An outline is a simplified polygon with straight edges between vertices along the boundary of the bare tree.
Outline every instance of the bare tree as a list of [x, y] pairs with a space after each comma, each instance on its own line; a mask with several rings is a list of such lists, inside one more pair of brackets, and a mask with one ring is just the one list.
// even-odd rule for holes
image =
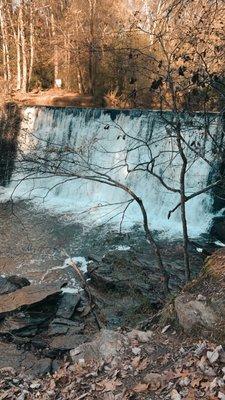
[[11, 72], [10, 63], [9, 46], [9, 42], [8, 31], [6, 21], [5, 8], [5, 4], [2, 0], [0, 3], [0, 22], [2, 38], [3, 58], [3, 64], [4, 78], [5, 82], [9, 84], [11, 80]]

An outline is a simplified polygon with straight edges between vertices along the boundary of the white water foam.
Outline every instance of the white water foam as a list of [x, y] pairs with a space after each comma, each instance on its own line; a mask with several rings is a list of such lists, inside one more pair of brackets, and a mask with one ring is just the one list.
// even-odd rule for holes
[[[179, 188], [179, 178], [181, 166], [181, 161], [175, 141], [168, 132], [168, 124], [164, 122], [165, 117], [171, 119], [171, 113], [165, 113], [162, 119], [160, 113], [152, 111], [123, 111], [119, 112], [102, 110], [60, 109], [31, 107], [24, 110], [24, 117], [19, 140], [19, 152], [18, 161], [9, 187], [1, 196], [2, 201], [6, 200], [10, 195], [15, 199], [30, 199], [35, 203], [55, 213], [68, 213], [72, 218], [90, 225], [112, 222], [119, 225], [126, 205], [130, 198], [123, 190], [95, 182], [73, 179], [53, 176], [50, 172], [52, 162], [56, 168], [57, 157], [54, 148], [60, 153], [60, 149], [72, 148], [82, 153], [91, 144], [89, 158], [99, 171], [109, 171], [111, 177], [131, 188], [143, 201], [148, 214], [151, 228], [163, 231], [167, 235], [181, 235], [180, 210], [176, 210], [168, 220], [168, 212], [174, 208], [179, 201], [179, 195], [168, 190], [160, 184], [159, 180], [146, 172], [136, 172], [128, 173], [127, 164], [131, 170], [136, 164], [147, 162], [150, 158], [155, 158], [155, 171], [166, 183], [174, 188]], [[187, 202], [187, 213], [189, 225], [189, 234], [195, 236], [205, 231], [209, 225], [212, 218], [211, 209], [212, 200], [209, 193], [205, 193]], [[187, 196], [207, 186], [211, 168], [203, 159], [187, 148], [186, 153], [189, 159], [188, 171], [186, 177], [186, 190]], [[188, 118], [184, 116], [183, 129], [185, 139], [190, 145], [194, 142], [198, 142], [198, 146], [212, 162], [213, 157], [208, 138], [204, 128], [204, 117], [199, 114]], [[132, 203], [127, 209], [123, 222], [123, 226], [128, 229], [135, 224], [142, 222], [142, 216], [138, 204]], [[30, 171], [25, 164], [21, 164], [21, 159], [38, 156], [45, 158], [41, 170], [46, 163], [46, 174], [41, 174], [33, 171], [32, 176], [28, 176]], [[215, 115], [210, 115], [208, 125], [209, 134], [216, 136], [218, 129], [218, 122]], [[63, 162], [63, 169], [72, 173], [74, 168], [73, 155], [69, 154]], [[144, 140], [149, 146], [144, 145]], [[141, 139], [143, 143], [136, 140]]]

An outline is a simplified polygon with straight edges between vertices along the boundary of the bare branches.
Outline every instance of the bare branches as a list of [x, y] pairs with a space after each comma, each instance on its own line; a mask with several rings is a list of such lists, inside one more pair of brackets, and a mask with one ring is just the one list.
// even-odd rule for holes
[[[185, 196], [185, 197], [184, 201], [187, 202], [192, 199], [200, 195], [209, 191], [220, 184], [224, 180], [220, 179], [215, 182], [192, 194], [188, 196]], [[173, 209], [169, 211], [168, 216], [168, 220], [171, 217], [172, 213], [173, 213], [181, 206], [181, 202], [179, 202]]]

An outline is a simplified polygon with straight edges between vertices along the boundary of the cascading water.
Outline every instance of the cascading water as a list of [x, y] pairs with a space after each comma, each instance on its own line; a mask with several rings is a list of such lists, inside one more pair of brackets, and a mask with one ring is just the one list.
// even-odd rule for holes
[[[19, 137], [17, 162], [10, 184], [6, 191], [5, 196], [13, 195], [14, 199], [19, 198], [29, 199], [59, 213], [69, 213], [71, 217], [91, 223], [114, 222], [118, 224], [123, 219], [124, 225], [129, 227], [141, 221], [141, 214], [137, 204], [129, 204], [130, 196], [121, 189], [98, 182], [80, 179], [70, 176], [75, 171], [81, 171], [84, 175], [90, 174], [89, 166], [100, 176], [106, 174], [130, 188], [143, 200], [152, 227], [172, 235], [181, 234], [180, 213], [179, 209], [168, 219], [168, 212], [174, 208], [179, 201], [179, 194], [166, 188], [160, 181], [161, 178], [165, 184], [173, 189], [179, 189], [180, 170], [182, 165], [171, 123], [173, 116], [171, 112], [165, 112], [130, 110], [113, 110], [35, 107], [30, 107], [23, 110], [23, 120]], [[220, 121], [216, 114], [196, 114], [191, 116], [183, 115], [181, 121], [182, 135], [186, 143], [185, 152], [188, 159], [188, 169], [186, 177], [186, 193], [189, 195], [207, 186], [212, 169], [211, 164], [214, 159], [212, 142], [217, 141], [220, 134]], [[190, 235], [194, 236], [206, 230], [212, 218], [211, 209], [212, 199], [210, 193], [204, 193], [187, 202], [187, 211]], [[129, 203], [124, 217], [123, 212]], [[153, 176], [150, 171], [159, 177]]]

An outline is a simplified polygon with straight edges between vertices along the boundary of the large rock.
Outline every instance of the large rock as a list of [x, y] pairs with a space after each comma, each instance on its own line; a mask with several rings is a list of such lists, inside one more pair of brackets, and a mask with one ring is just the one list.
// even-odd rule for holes
[[81, 300], [81, 296], [79, 294], [71, 293], [67, 293], [65, 292], [60, 299], [57, 312], [56, 315], [57, 317], [70, 318], [71, 318], [76, 308], [79, 304]]
[[223, 216], [219, 216], [221, 217], [215, 217], [213, 220], [212, 226], [210, 232], [210, 234], [217, 238], [219, 240], [225, 243], [225, 217]]
[[0, 296], [0, 314], [8, 313], [16, 310], [23, 306], [27, 306], [41, 302], [49, 297], [54, 295], [58, 295], [61, 291], [60, 287], [55, 285], [30, 285], [16, 291], [12, 293], [6, 294]]
[[76, 321], [72, 321], [68, 319], [58, 318], [57, 318], [53, 320], [49, 326], [48, 333], [49, 336], [55, 336], [64, 334], [64, 335], [68, 333], [68, 335], [76, 335], [82, 333], [84, 330], [85, 325]]
[[32, 364], [30, 368], [26, 368], [25, 366], [25, 373], [32, 378], [34, 378], [41, 377], [51, 372], [52, 368], [52, 360], [49, 358], [44, 358], [37, 360]]
[[0, 321], [0, 334], [4, 334], [11, 333], [15, 334], [18, 336], [32, 336], [34, 331], [35, 334], [39, 326], [47, 322], [48, 320], [48, 315], [41, 315], [37, 316], [35, 315], [33, 316], [23, 312], [20, 312], [15, 315], [10, 315], [5, 318], [1, 323]]
[[212, 307], [206, 304], [206, 302], [195, 299], [189, 294], [185, 294], [178, 296], [175, 300], [175, 308], [179, 322], [181, 326], [186, 332], [190, 332], [195, 330], [199, 330], [201, 327], [207, 330], [213, 330], [219, 321], [219, 319], [216, 313]]
[[19, 373], [23, 372], [31, 377], [35, 377], [42, 376], [47, 373], [51, 371], [51, 367], [52, 361], [50, 358], [46, 358], [38, 359], [34, 354], [18, 349], [17, 346], [11, 343], [6, 343], [0, 342], [0, 376], [1, 374], [1, 369], [11, 367], [17, 372]]
[[81, 358], [88, 362], [95, 360], [95, 362], [100, 362], [110, 360], [111, 358], [119, 356], [122, 351], [123, 353], [124, 346], [126, 339], [123, 335], [117, 332], [109, 330], [101, 330], [99, 334], [97, 334], [95, 340], [91, 341], [92, 342], [85, 343], [74, 349], [70, 351], [70, 355], [73, 361], [74, 362], [78, 362]]
[[61, 335], [53, 337], [50, 344], [50, 349], [53, 351], [62, 351], [60, 352], [68, 351], [74, 348], [87, 341], [88, 337], [82, 334], [79, 334], [79, 330], [75, 327], [71, 327], [65, 335]]
[[7, 294], [13, 292], [26, 286], [30, 286], [30, 282], [25, 278], [14, 275], [12, 276], [5, 277], [1, 276], [0, 277], [0, 295]]

